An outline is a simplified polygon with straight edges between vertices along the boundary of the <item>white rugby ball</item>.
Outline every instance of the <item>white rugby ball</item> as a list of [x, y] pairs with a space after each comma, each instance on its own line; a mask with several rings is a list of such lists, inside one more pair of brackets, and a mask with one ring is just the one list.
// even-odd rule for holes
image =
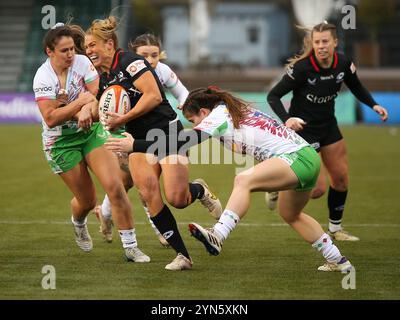
[[102, 95], [99, 101], [99, 114], [100, 122], [105, 126], [105, 121], [108, 117], [107, 112], [111, 112], [116, 113], [122, 115], [128, 113], [131, 107], [129, 96], [123, 87], [119, 85], [112, 85], [105, 90]]

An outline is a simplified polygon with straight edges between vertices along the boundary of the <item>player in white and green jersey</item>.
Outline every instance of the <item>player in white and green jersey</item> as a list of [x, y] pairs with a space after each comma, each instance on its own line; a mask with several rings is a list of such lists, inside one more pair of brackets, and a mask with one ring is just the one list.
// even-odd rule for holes
[[[311, 191], [317, 180], [320, 168], [320, 159], [315, 150], [302, 138], [292, 130], [268, 115], [252, 108], [244, 101], [227, 92], [215, 87], [197, 89], [191, 92], [183, 106], [183, 112], [186, 118], [194, 124], [194, 130], [184, 135], [190, 139], [181, 139], [179, 153], [186, 152], [188, 147], [195, 145], [208, 138], [213, 137], [218, 139], [228, 148], [238, 153], [251, 155], [260, 162], [255, 166], [236, 175], [232, 192], [225, 209], [216, 224], [210, 229], [206, 229], [195, 223], [188, 224], [190, 231], [194, 237], [203, 242], [208, 252], [213, 255], [218, 255], [222, 249], [222, 244], [246, 213], [250, 206], [250, 192], [265, 191], [280, 191], [279, 204], [279, 212], [282, 218], [306, 240], [324, 256], [326, 263], [317, 269], [324, 271], [340, 271], [347, 270], [352, 267], [349, 261], [343, 256], [316, 220], [302, 212], [309, 199]], [[112, 151], [141, 152], [157, 149], [149, 147], [155, 142], [144, 140], [136, 140], [127, 134], [125, 139], [108, 139], [106, 146]], [[168, 144], [164, 149], [170, 152]], [[159, 158], [165, 155], [158, 154]]]
[[[77, 118], [73, 117], [50, 128], [43, 117], [42, 121], [43, 131], [42, 135], [45, 154], [48, 161], [54, 173], [60, 173], [65, 172], [71, 169], [81, 162], [85, 155], [95, 148], [103, 144], [106, 138], [106, 134], [99, 122], [85, 129], [79, 126]], [[61, 106], [67, 105], [78, 99], [80, 92], [84, 92], [91, 82], [98, 82], [98, 74], [87, 57], [82, 55], [75, 55], [73, 61], [66, 74], [65, 88], [61, 88], [61, 83], [53, 67], [49, 58], [39, 67], [34, 78], [33, 89], [35, 93], [35, 100], [42, 104], [46, 101], [55, 102], [60, 101]], [[80, 145], [79, 150], [75, 147]]]
[[96, 194], [94, 184], [90, 176], [88, 168], [94, 173], [109, 196], [113, 209], [114, 221], [118, 228], [125, 251], [125, 255], [128, 260], [138, 262], [149, 262], [150, 258], [138, 249], [131, 213], [131, 206], [119, 175], [119, 167], [117, 158], [103, 146], [107, 135], [101, 124], [94, 122], [92, 112], [98, 104], [95, 98], [99, 85], [98, 74], [89, 59], [85, 56], [75, 54], [75, 45], [71, 28], [63, 24], [56, 24], [46, 35], [44, 39], [44, 50], [48, 57], [45, 63], [38, 69], [33, 82], [33, 91], [43, 119], [43, 140], [44, 150], [48, 161], [54, 173], [58, 174], [74, 195], [71, 204], [72, 215], [71, 219], [74, 227], [76, 244], [82, 249], [87, 252], [91, 251], [93, 246], [87, 227], [87, 215], [94, 207], [96, 203]]
[[215, 255], [219, 254], [222, 248], [222, 243], [249, 209], [250, 203], [250, 193], [257, 191], [282, 191], [279, 200], [279, 212], [282, 218], [292, 227], [308, 242], [322, 253], [327, 262], [317, 269], [325, 271], [342, 271], [350, 268], [351, 264], [339, 251], [330, 238], [323, 230], [316, 220], [302, 212], [309, 199], [310, 193], [315, 184], [318, 177], [320, 166], [320, 160], [314, 149], [293, 131], [271, 117], [263, 113], [250, 108], [248, 104], [225, 91], [215, 88], [193, 90], [190, 94], [183, 107], [183, 111], [188, 120], [194, 123], [196, 129], [220, 138], [227, 147], [235, 146], [234, 150], [254, 156], [260, 163], [236, 176], [232, 193], [225, 209], [219, 220], [212, 229], [207, 230], [195, 223], [190, 223], [189, 228], [193, 236], [204, 243], [208, 252]]

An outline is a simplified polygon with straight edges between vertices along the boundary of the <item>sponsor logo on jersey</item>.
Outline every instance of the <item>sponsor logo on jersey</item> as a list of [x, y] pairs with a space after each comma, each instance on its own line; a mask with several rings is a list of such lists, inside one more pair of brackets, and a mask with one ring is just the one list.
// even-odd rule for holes
[[316, 84], [316, 80], [318, 79], [315, 78], [312, 80], [308, 78], [307, 80], [309, 84], [314, 86]]
[[42, 93], [52, 91], [53, 88], [51, 87], [43, 87], [39, 88], [35, 88], [34, 91], [36, 93]]
[[133, 87], [130, 87], [127, 92], [129, 93], [127, 94], [131, 97], [133, 97], [138, 96], [142, 94], [143, 93]]
[[126, 70], [132, 77], [136, 75], [139, 72], [146, 67], [146, 66], [143, 60], [137, 60], [133, 62], [126, 68]]
[[339, 83], [343, 81], [344, 79], [344, 72], [342, 72], [338, 74], [336, 78], [336, 83]]
[[328, 96], [321, 97], [311, 94], [307, 94], [306, 99], [307, 97], [307, 100], [313, 103], [322, 104], [323, 104], [335, 99], [338, 95], [338, 93], [335, 93], [335, 94]]
[[211, 120], [206, 118], [202, 120], [200, 124], [195, 127], [196, 130], [204, 131], [206, 132], [210, 132], [210, 129], [214, 129], [215, 125], [215, 123]]
[[117, 78], [115, 75], [114, 78], [112, 80], [108, 81], [108, 84], [106, 84], [106, 87], [111, 86], [109, 85], [113, 85], [112, 84], [117, 82]]
[[295, 79], [293, 75], [294, 71], [293, 68], [293, 66], [289, 66], [286, 68], [286, 72], [287, 74], [290, 78]]
[[121, 83], [123, 81], [127, 79], [127, 78], [121, 70], [116, 77], [115, 76], [114, 81], [117, 81]]
[[323, 80], [327, 80], [334, 79], [334, 75], [332, 74], [328, 76], [321, 76], [320, 79]]

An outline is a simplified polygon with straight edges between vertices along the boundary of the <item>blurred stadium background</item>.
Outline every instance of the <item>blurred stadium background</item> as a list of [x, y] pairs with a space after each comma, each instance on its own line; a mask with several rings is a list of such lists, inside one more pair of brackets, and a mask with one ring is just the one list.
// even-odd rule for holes
[[[389, 109], [390, 117], [389, 124], [400, 123], [400, 42], [400, 0], [375, 1], [371, 0], [352, 1], [336, 0], [319, 1], [311, 0], [246, 1], [202, 0], [121, 0], [106, 1], [84, 0], [53, 1], [39, 0], [2, 0], [0, 6], [0, 40], [2, 44], [0, 54], [0, 122], [40, 121], [40, 116], [32, 97], [32, 79], [37, 69], [45, 59], [42, 47], [42, 39], [46, 31], [42, 26], [42, 22], [51, 23], [45, 5], [52, 5], [55, 10], [55, 21], [65, 22], [72, 16], [73, 21], [86, 29], [94, 18], [102, 18], [111, 13], [121, 17], [119, 33], [121, 46], [126, 48], [129, 40], [144, 32], [152, 32], [160, 36], [168, 56], [166, 63], [170, 65], [189, 89], [212, 84], [241, 93], [246, 93], [246, 98], [257, 103], [262, 108], [268, 108], [265, 97], [270, 85], [281, 76], [286, 59], [299, 51], [302, 41], [302, 33], [295, 29], [296, 24], [309, 25], [326, 19], [339, 27], [340, 49], [353, 58], [359, 68], [359, 76], [368, 89], [372, 91], [377, 100]], [[336, 106], [340, 123], [353, 124], [357, 122], [378, 123], [379, 119], [367, 108], [358, 104], [353, 96], [343, 91]], [[347, 13], [341, 13], [344, 5], [352, 5], [356, 10], [355, 29], [344, 30], [340, 26]]]
[[[400, 224], [399, 214], [400, 144], [400, 0], [324, 0], [249, 0], [116, 0], [108, 1], [86, 0], [0, 0], [0, 149], [2, 161], [0, 191], [0, 298], [45, 299], [53, 298], [190, 299], [400, 299], [399, 248], [393, 243], [398, 240]], [[129, 40], [144, 32], [151, 32], [160, 36], [168, 56], [166, 63], [172, 67], [189, 90], [213, 84], [235, 92], [264, 110], [270, 111], [266, 101], [267, 90], [282, 74], [285, 60], [300, 50], [303, 35], [295, 28], [296, 24], [314, 24], [326, 20], [339, 26], [340, 50], [354, 59], [360, 79], [373, 94], [377, 101], [388, 109], [390, 121], [378, 127], [379, 119], [370, 109], [362, 105], [344, 88], [336, 102], [336, 113], [347, 140], [349, 151], [351, 191], [344, 222], [363, 240], [358, 244], [340, 244], [359, 268], [357, 290], [343, 290], [340, 285], [343, 275], [326, 275], [314, 274], [320, 258], [288, 228], [283, 227], [278, 215], [267, 215], [262, 195], [255, 195], [250, 215], [217, 262], [212, 263], [197, 243], [187, 240], [195, 261], [195, 271], [181, 274], [166, 274], [162, 268], [174, 255], [157, 246], [156, 240], [143, 215], [137, 214], [139, 240], [155, 262], [148, 267], [127, 265], [120, 259], [121, 251], [117, 240], [110, 246], [102, 242], [97, 232], [97, 223], [92, 216], [90, 229], [96, 240], [94, 254], [86, 255], [76, 249], [68, 220], [70, 195], [62, 183], [52, 175], [41, 152], [40, 115], [33, 97], [32, 82], [35, 72], [45, 59], [42, 48], [42, 39], [47, 30], [41, 27], [48, 11], [42, 11], [46, 5], [54, 6], [56, 15], [55, 22], [64, 22], [73, 16], [73, 22], [86, 29], [92, 20], [112, 14], [121, 18], [119, 33], [121, 47], [126, 48]], [[204, 177], [216, 190], [224, 203], [228, 197], [234, 174], [233, 166], [198, 166], [191, 166], [191, 175]], [[58, 291], [52, 292], [40, 288], [42, 264], [55, 264], [59, 273]], [[192, 220], [210, 224], [198, 205], [183, 211], [174, 210], [186, 239], [185, 224]], [[309, 209], [322, 224], [327, 220], [326, 198], [310, 202]], [[345, 14], [341, 10], [347, 4], [356, 9], [356, 28], [345, 30], [340, 27]], [[140, 212], [136, 193], [130, 192], [136, 212]], [[216, 288], [209, 288], [209, 281], [213, 281]], [[169, 95], [171, 103], [175, 106], [177, 102]], [[99, 200], [104, 195], [99, 188]], [[256, 239], [252, 230], [260, 233]], [[195, 281], [201, 285], [193, 287]], [[226, 273], [232, 282], [226, 280]]]

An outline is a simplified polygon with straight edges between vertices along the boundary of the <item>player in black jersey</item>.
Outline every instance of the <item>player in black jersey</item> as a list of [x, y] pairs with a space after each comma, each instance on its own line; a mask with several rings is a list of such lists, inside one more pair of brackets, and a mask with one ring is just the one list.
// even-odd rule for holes
[[[386, 121], [388, 117], [386, 109], [379, 105], [361, 83], [357, 77], [356, 68], [353, 62], [335, 50], [338, 43], [336, 28], [334, 25], [325, 22], [315, 26], [305, 38], [302, 54], [290, 59], [284, 77], [270, 91], [267, 99], [272, 109], [288, 127], [292, 128], [315, 148], [319, 152], [326, 170], [330, 178], [330, 185], [328, 195], [329, 221], [329, 233], [336, 240], [356, 241], [360, 239], [343, 230], [341, 224], [348, 186], [348, 166], [346, 146], [342, 135], [339, 129], [334, 113], [335, 99], [338, 95], [343, 81], [359, 100], [367, 105], [380, 115], [382, 121]], [[322, 169], [317, 185], [312, 194], [313, 199], [324, 195], [326, 188], [326, 178]], [[286, 111], [281, 101], [282, 97], [290, 91], [294, 92], [289, 111]]]
[[[86, 52], [101, 73], [100, 87], [98, 99], [108, 86], [116, 84], [123, 86], [130, 98], [131, 104], [131, 109], [126, 115], [119, 115], [115, 113], [109, 113], [106, 122], [107, 129], [112, 131], [122, 126], [135, 138], [144, 139], [154, 133], [160, 137], [178, 133], [184, 129], [182, 125], [167, 99], [157, 76], [146, 59], [131, 52], [126, 52], [118, 48], [118, 41], [115, 31], [118, 24], [113, 16], [106, 19], [93, 21], [86, 34]], [[196, 180], [189, 184], [188, 161], [186, 155], [178, 155], [176, 151], [164, 156], [161, 162], [153, 154], [139, 153], [132, 153], [129, 157], [129, 168], [134, 182], [147, 206], [153, 221], [155, 225], [178, 255], [171, 263], [165, 267], [169, 270], [182, 270], [192, 268], [192, 261], [181, 237], [175, 220], [169, 208], [164, 204], [159, 183], [159, 176], [163, 173], [165, 195], [168, 202], [176, 208], [183, 208], [198, 199], [207, 207], [211, 214], [220, 216], [222, 209], [220, 201], [211, 193], [203, 180]]]

